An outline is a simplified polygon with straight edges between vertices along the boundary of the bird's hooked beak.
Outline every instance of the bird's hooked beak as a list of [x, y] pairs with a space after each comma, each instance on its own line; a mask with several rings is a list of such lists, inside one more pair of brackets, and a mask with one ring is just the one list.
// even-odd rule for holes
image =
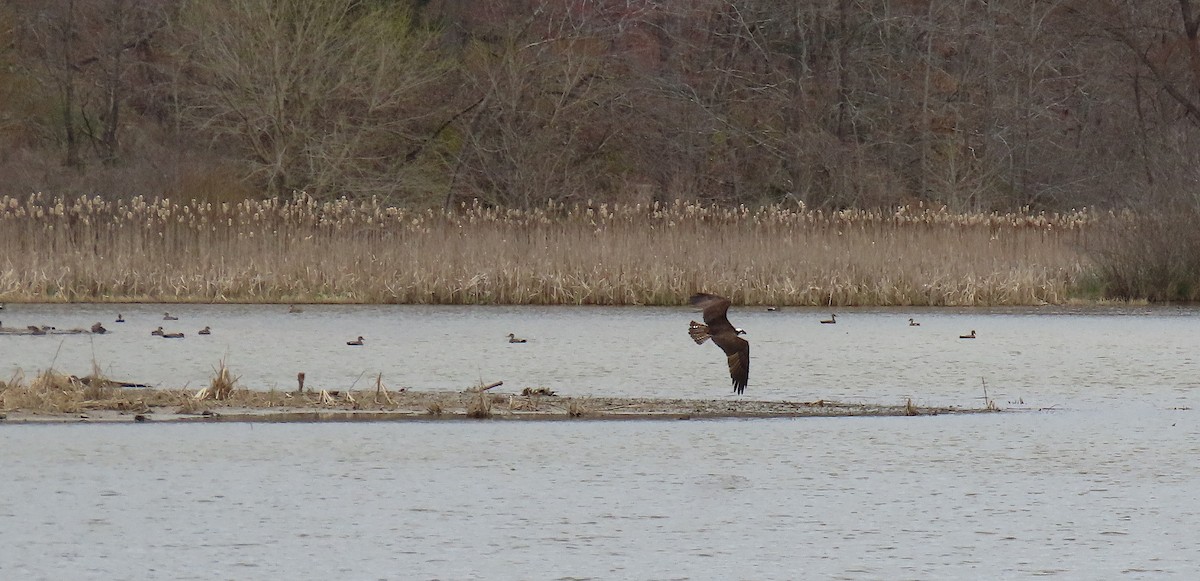
[[739, 328], [736, 328], [736, 334], [739, 335], [744, 335], [748, 333], [743, 329]]

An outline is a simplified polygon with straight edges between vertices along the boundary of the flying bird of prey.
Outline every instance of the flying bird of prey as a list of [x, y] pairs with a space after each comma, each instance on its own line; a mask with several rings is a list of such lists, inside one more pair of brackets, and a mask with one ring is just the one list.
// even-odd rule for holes
[[699, 345], [711, 338], [714, 344], [721, 348], [726, 355], [734, 390], [737, 394], [742, 394], [748, 382], [750, 350], [748, 342], [738, 336], [746, 332], [734, 327], [727, 318], [727, 311], [731, 303], [730, 299], [706, 293], [698, 293], [689, 298], [690, 304], [700, 308], [703, 312], [704, 324], [692, 321], [689, 326], [689, 335]]

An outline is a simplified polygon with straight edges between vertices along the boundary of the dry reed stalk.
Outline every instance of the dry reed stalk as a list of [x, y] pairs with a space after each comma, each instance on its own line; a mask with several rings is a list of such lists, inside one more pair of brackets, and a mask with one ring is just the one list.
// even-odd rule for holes
[[888, 212], [852, 211], [830, 212], [782, 207], [724, 208], [683, 203], [643, 206], [557, 205], [521, 212], [466, 204], [452, 211], [410, 210], [347, 200], [319, 203], [305, 196], [226, 204], [144, 199], [53, 198], [37, 194], [24, 198], [0, 197], [0, 247], [12, 249], [0, 273], [0, 300], [75, 301], [175, 301], [411, 303], [618, 304], [679, 304], [699, 286], [746, 304], [799, 305], [1019, 305], [1061, 302], [1090, 267], [1083, 253], [1104, 230], [1096, 225], [1109, 217], [1082, 212], [1062, 214], [955, 214], [940, 208], [904, 207]]
[[426, 409], [427, 414], [432, 416], [439, 417], [443, 414], [444, 410], [443, 406], [441, 402], [436, 400], [432, 400], [427, 404]]
[[468, 400], [466, 408], [466, 416], [470, 418], [481, 419], [492, 418], [492, 410], [493, 400], [486, 392], [480, 391], [472, 394]]
[[391, 397], [386, 388], [382, 383], [382, 375], [380, 372], [377, 376], [374, 403], [379, 404], [381, 399], [389, 405], [394, 406], [395, 402]]
[[220, 401], [229, 400], [234, 390], [237, 378], [233, 377], [226, 364], [223, 358], [215, 371], [215, 376], [210, 380], [210, 385], [197, 392], [192, 398], [196, 400], [208, 400], [208, 399]]
[[574, 418], [582, 417], [588, 414], [590, 411], [589, 407], [581, 401], [573, 398], [568, 405], [568, 416]]

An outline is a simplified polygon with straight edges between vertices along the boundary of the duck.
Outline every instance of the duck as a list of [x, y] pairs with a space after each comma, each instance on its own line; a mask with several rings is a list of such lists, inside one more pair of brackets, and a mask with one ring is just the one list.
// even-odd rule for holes
[[288, 311], [286, 312], [291, 313], [300, 313], [304, 312], [303, 308], [300, 307], [296, 305], [289, 305]]
[[976, 332], [975, 330], [971, 330], [969, 334], [959, 336], [960, 339], [972, 339], [976, 338]]
[[770, 306], [766, 307], [766, 312], [775, 312], [779, 310], [779, 307], [775, 306]]
[[35, 325], [30, 325], [26, 327], [32, 335], [46, 335], [46, 330], [42, 328]]
[[913, 318], [909, 318], [908, 321], [909, 326], [920, 326], [921, 324], [922, 323], [916, 322]]
[[118, 313], [116, 320], [113, 322], [118, 323], [124, 323], [125, 321], [122, 314]]
[[209, 335], [211, 334], [211, 330], [209, 326], [205, 326], [204, 328], [198, 331], [199, 336], [200, 335]]
[[154, 330], [149, 334], [156, 336], [162, 336], [164, 335], [164, 331], [162, 326], [160, 326], [156, 329]]
[[364, 339], [362, 336], [358, 336], [356, 340], [348, 341], [347, 340], [346, 344], [352, 346], [360, 346], [364, 345]]
[[821, 320], [820, 323], [823, 324], [836, 324], [836, 314], [831, 314], [830, 319]]
[[91, 327], [91, 332], [94, 334], [105, 334], [107, 331], [100, 322], [95, 322]]
[[162, 336], [165, 339], [184, 338], [185, 334], [181, 332], [170, 332], [168, 333], [163, 333]]
[[527, 340], [522, 338], [517, 338], [513, 333], [509, 333], [507, 336], [509, 343], [527, 343]]
[[168, 312], [164, 312], [163, 316], [163, 320], [178, 320], [178, 317], [170, 315], [170, 313]]

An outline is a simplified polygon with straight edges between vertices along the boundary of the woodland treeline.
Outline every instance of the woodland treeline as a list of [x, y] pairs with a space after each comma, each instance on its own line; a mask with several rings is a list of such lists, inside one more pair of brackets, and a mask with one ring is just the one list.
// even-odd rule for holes
[[319, 199], [373, 196], [401, 206], [434, 207], [478, 199], [489, 205], [520, 208], [590, 200], [629, 203], [682, 200], [733, 204], [803, 204], [810, 208], [882, 207], [926, 201], [960, 211], [1154, 207], [1200, 200], [1200, 0], [689, 0], [0, 0], [0, 194], [163, 195], [182, 199], [225, 200], [304, 192]]

